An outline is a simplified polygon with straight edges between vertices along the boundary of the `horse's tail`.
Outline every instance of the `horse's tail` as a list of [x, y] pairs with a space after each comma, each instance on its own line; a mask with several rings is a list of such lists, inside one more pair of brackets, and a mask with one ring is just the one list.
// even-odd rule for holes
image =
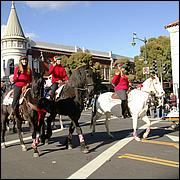
[[94, 122], [93, 120], [96, 114], [97, 110], [97, 105], [96, 104], [98, 96], [96, 95], [94, 95], [93, 102], [92, 103], [92, 107], [91, 120], [90, 128], [91, 128]]

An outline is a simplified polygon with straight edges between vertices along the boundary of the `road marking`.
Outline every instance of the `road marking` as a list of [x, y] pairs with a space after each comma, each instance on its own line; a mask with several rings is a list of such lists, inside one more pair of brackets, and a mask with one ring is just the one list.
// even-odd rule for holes
[[149, 143], [156, 144], [164, 145], [173, 146], [177, 148], [178, 150], [179, 148], [179, 144], [177, 143], [168, 142], [164, 141], [160, 141], [150, 140], [142, 139], [141, 142]]
[[179, 137], [177, 136], [169, 135], [165, 135], [168, 137], [172, 140], [178, 142], [179, 142]]
[[[14, 139], [16, 140], [6, 141], [5, 144], [8, 145], [20, 142], [20, 140], [18, 139]], [[29, 136], [22, 139], [25, 141], [30, 140], [32, 140], [32, 136]], [[62, 128], [64, 129], [59, 129], [51, 131], [54, 133], [61, 131], [65, 129], [68, 129], [66, 128]], [[1, 147], [3, 144], [5, 143], [1, 143]]]
[[168, 166], [175, 167], [179, 168], [179, 162], [172, 161], [168, 160], [161, 159], [153, 157], [142, 156], [134, 154], [125, 154], [117, 157], [120, 158], [127, 158], [137, 160], [148, 162], [159, 164]]
[[66, 179], [84, 179], [91, 175], [94, 171], [95, 171], [102, 165], [107, 161], [116, 153], [123, 147], [133, 139], [133, 137], [126, 137], [115, 144], [106, 150], [90, 162], [73, 174]]
[[[107, 161], [116, 153], [127, 144], [134, 139], [132, 138], [134, 137], [128, 137], [133, 135], [131, 135], [130, 133], [130, 135], [126, 137], [127, 138], [122, 139], [112, 146], [110, 147], [94, 159], [84, 166], [77, 171], [66, 179], [85, 179], [89, 176], [105, 163]], [[139, 133], [140, 133], [145, 130], [147, 125], [145, 124], [139, 128]], [[151, 123], [153, 124], [157, 123], [160, 121], [155, 121]]]

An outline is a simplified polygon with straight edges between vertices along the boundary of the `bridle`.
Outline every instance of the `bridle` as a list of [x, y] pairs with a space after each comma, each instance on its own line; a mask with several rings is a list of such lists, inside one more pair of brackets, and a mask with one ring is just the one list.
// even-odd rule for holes
[[[140, 90], [149, 94], [150, 95], [156, 94], [157, 93], [158, 95], [158, 92], [154, 84], [153, 80], [151, 81], [150, 79], [149, 89], [150, 88], [152, 84], [155, 91], [155, 93], [151, 91], [142, 90], [140, 87], [139, 91]], [[143, 87], [143, 84], [142, 85]]]

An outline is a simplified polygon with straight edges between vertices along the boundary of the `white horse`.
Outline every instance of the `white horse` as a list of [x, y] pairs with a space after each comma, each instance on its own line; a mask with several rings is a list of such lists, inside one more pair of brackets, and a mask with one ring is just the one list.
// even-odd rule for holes
[[[131, 90], [128, 94], [128, 105], [132, 116], [133, 124], [133, 136], [135, 140], [140, 141], [140, 139], [137, 134], [137, 122], [138, 118], [140, 118], [144, 121], [146, 122], [147, 126], [145, 133], [143, 134], [143, 138], [147, 138], [150, 132], [150, 126], [151, 124], [149, 119], [147, 115], [148, 106], [147, 103], [148, 97], [152, 94], [153, 94], [157, 97], [162, 97], [165, 93], [160, 83], [159, 78], [155, 75], [151, 76], [147, 79], [141, 84], [141, 87]], [[90, 127], [92, 128], [92, 133], [96, 132], [95, 131], [95, 127], [96, 121], [97, 120], [104, 114], [106, 118], [105, 123], [107, 132], [112, 138], [112, 136], [109, 130], [108, 123], [109, 118], [113, 115], [119, 118], [122, 117], [121, 100], [119, 99], [112, 99], [113, 92], [106, 92], [104, 93], [99, 95], [99, 96], [93, 106], [92, 111], [91, 123]]]

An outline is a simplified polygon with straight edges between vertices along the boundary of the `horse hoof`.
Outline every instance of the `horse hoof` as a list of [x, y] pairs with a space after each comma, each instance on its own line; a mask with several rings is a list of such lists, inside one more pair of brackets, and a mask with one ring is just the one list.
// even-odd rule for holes
[[34, 159], [35, 158], [39, 157], [39, 153], [37, 152], [33, 154]]
[[89, 148], [87, 147], [83, 147], [82, 149], [81, 147], [81, 152], [85, 154], [89, 153]]
[[67, 149], [69, 150], [73, 149], [73, 146], [69, 144]]
[[140, 139], [137, 135], [137, 133], [133, 133], [133, 136], [136, 141], [140, 141]]
[[145, 134], [144, 132], [143, 137], [145, 140], [148, 136], [150, 132], [150, 128], [147, 128]]
[[48, 145], [49, 143], [49, 141], [47, 140], [45, 140], [45, 145]]
[[115, 137], [110, 133], [111, 134], [108, 134], [111, 139]]
[[20, 145], [22, 146], [22, 150], [23, 152], [27, 151], [27, 147], [24, 145]]
[[4, 144], [2, 144], [1, 147], [1, 148], [5, 149], [3, 148], [6, 148], [6, 145]]

